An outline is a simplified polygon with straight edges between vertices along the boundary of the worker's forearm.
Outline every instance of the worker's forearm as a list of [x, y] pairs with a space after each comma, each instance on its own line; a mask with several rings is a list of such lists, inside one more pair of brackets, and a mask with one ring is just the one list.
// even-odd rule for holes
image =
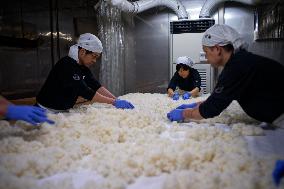
[[175, 94], [174, 93], [173, 89], [170, 88], [166, 91], [168, 92], [168, 96], [171, 97]]
[[0, 96], [0, 117], [1, 119], [4, 118], [7, 112], [8, 105], [11, 104], [9, 101], [4, 98], [5, 97]]
[[112, 104], [114, 103], [115, 99], [104, 96], [97, 92], [96, 93], [92, 100], [91, 101], [92, 103], [95, 102], [103, 103]]
[[197, 87], [190, 91], [190, 93], [191, 93], [193, 97], [195, 97], [199, 95], [199, 88]]
[[97, 92], [106, 97], [113, 98], [111, 99], [116, 99], [116, 97], [109, 91], [104, 87], [100, 87], [97, 91]]
[[[3, 119], [5, 117], [7, 110], [8, 105], [1, 104], [0, 107], [0, 119]], [[1, 102], [0, 101], [0, 103], [1, 103]]]
[[183, 112], [183, 117], [186, 119], [190, 119], [199, 120], [204, 119], [201, 115], [199, 111], [199, 108], [194, 108], [196, 109], [185, 109]]

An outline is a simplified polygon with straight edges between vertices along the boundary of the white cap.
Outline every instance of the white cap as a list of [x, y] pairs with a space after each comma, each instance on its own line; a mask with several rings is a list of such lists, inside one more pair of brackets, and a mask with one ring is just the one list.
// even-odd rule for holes
[[84, 33], [86, 34], [81, 34], [78, 40], [78, 41], [77, 45], [89, 51], [94, 52], [101, 53], [103, 49], [103, 47], [101, 41], [94, 35], [90, 33]]
[[221, 25], [218, 24], [214, 25], [205, 31], [202, 41], [202, 45], [205, 46], [211, 47], [216, 45], [223, 46], [230, 44], [233, 45], [234, 49], [235, 53], [236, 52], [240, 49], [246, 49], [248, 48], [248, 44], [247, 44], [236, 30], [229, 26], [224, 24], [225, 25]]
[[180, 56], [182, 57], [178, 57], [176, 61], [176, 64], [184, 64], [190, 66], [188, 67], [192, 67], [194, 64], [191, 58], [187, 56]]

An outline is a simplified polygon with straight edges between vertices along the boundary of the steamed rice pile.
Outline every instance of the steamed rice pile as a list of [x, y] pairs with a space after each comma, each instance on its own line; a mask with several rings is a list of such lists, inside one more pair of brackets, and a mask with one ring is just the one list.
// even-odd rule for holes
[[[49, 117], [56, 121], [56, 125], [43, 124], [39, 127], [32, 127], [26, 123], [18, 121], [14, 126], [9, 126], [8, 122], [0, 121], [0, 188], [11, 189], [50, 188], [58, 188], [65, 189], [80, 188], [84, 189], [93, 188], [103, 189], [108, 188], [121, 189], [126, 188], [135, 182], [141, 176], [149, 177], [160, 176], [163, 180], [161, 187], [165, 189], [169, 188], [214, 189], [223, 188], [238, 189], [253, 188], [262, 189], [273, 188], [271, 173], [276, 157], [256, 157], [249, 152], [244, 136], [249, 135], [263, 135], [263, 130], [258, 127], [259, 123], [247, 116], [235, 101], [218, 117], [197, 122], [179, 123], [167, 121], [166, 113], [181, 104], [202, 101], [206, 96], [188, 100], [173, 101], [164, 94], [148, 94], [136, 93], [122, 96], [121, 99], [126, 99], [133, 103], [136, 109], [130, 110], [117, 109], [110, 105], [102, 104], [87, 105], [71, 110], [70, 113], [49, 114]], [[88, 171], [89, 178], [85, 178], [84, 182], [78, 184], [74, 175]], [[219, 124], [229, 125], [230, 129], [225, 129], [215, 126]]]

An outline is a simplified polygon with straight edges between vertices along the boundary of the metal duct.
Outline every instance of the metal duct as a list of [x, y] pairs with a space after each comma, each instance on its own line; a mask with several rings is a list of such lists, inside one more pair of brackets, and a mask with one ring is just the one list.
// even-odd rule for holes
[[100, 80], [102, 84], [116, 96], [120, 96], [120, 95], [124, 94], [124, 87], [125, 81], [124, 83], [125, 63], [125, 47], [129, 44], [125, 40], [125, 33], [120, 10], [112, 7], [108, 4], [103, 1], [99, 5], [97, 12], [98, 28], [98, 35], [102, 42], [104, 48], [102, 53], [100, 73]]
[[221, 3], [227, 2], [230, 1], [239, 2], [244, 4], [253, 5], [259, 2], [261, 0], [206, 0], [200, 12], [199, 17], [200, 18], [210, 18], [210, 14], [211, 15], [214, 8]]
[[165, 6], [171, 9], [177, 14], [179, 20], [180, 19], [188, 19], [188, 15], [184, 6], [177, 0], [142, 0], [133, 2], [129, 2], [126, 0], [105, 0], [105, 1], [110, 3], [114, 6], [120, 9], [125, 12], [138, 13], [142, 12], [151, 8], [159, 6]]

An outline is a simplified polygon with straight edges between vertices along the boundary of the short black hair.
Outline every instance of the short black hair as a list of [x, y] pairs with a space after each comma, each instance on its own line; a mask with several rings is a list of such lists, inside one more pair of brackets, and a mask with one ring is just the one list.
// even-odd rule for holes
[[228, 44], [224, 46], [221, 46], [228, 52], [234, 51], [234, 48], [232, 44]]
[[180, 63], [176, 65], [176, 71], [179, 71], [182, 67], [183, 69], [184, 70], [189, 70], [190, 67], [189, 66], [185, 64]]
[[[86, 54], [92, 54], [93, 52], [86, 49], [85, 48]], [[79, 50], [83, 49], [85, 49], [79, 46], [78, 47]]]

